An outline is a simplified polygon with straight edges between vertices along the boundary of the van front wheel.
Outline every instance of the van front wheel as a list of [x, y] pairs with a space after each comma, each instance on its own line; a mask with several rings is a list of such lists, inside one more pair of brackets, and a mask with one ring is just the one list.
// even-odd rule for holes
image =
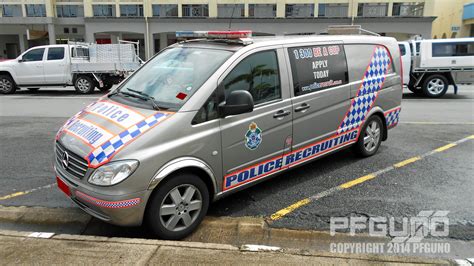
[[146, 219], [147, 224], [158, 238], [170, 240], [178, 240], [187, 236], [193, 232], [202, 221], [207, 212], [209, 204], [209, 192], [206, 185], [198, 176], [192, 174], [184, 173], [169, 178], [164, 183], [160, 183], [151, 197], [147, 208]]
[[373, 115], [367, 120], [362, 128], [360, 135], [358, 140], [354, 146], [354, 151], [359, 155], [363, 157], [368, 157], [374, 155], [378, 150], [380, 146], [382, 139], [383, 127], [381, 118], [376, 115]]

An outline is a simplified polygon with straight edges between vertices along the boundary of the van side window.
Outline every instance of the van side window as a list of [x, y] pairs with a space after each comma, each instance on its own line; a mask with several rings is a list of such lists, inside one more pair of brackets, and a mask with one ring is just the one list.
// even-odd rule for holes
[[239, 90], [246, 90], [250, 92], [253, 97], [254, 103], [255, 105], [282, 98], [281, 97], [281, 90], [278, 64], [276, 52], [273, 50], [269, 51], [259, 52], [249, 56], [240, 62], [227, 76], [222, 83], [224, 87], [226, 98], [232, 91]]
[[36, 61], [42, 61], [45, 48], [40, 48], [38, 49], [34, 49], [28, 52], [22, 56], [22, 60], [27, 62]]
[[47, 60], [60, 60], [64, 59], [64, 47], [53, 47], [48, 49], [48, 53]]
[[296, 47], [288, 48], [288, 52], [291, 66], [295, 96], [322, 90], [337, 86], [343, 85], [348, 83], [347, 69], [347, 65], [345, 53], [343, 45], [334, 44], [326, 45]]
[[215, 90], [205, 103], [199, 110], [193, 119], [192, 122], [193, 125], [213, 120], [218, 118], [218, 112], [217, 107], [219, 103], [217, 94], [217, 90]]

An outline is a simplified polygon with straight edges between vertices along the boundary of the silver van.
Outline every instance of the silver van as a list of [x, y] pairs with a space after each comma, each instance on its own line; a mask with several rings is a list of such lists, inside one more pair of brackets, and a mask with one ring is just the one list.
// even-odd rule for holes
[[263, 37], [249, 38], [249, 31], [230, 32], [182, 32], [180, 36], [198, 36], [202, 38], [177, 43], [160, 52], [110, 93], [91, 104], [67, 121], [57, 134], [55, 144], [55, 169], [59, 188], [84, 211], [97, 218], [117, 225], [132, 226], [147, 224], [157, 237], [165, 239], [180, 239], [191, 233], [203, 219], [211, 202], [274, 176], [284, 171], [345, 148], [351, 147], [360, 156], [371, 156], [376, 153], [382, 141], [387, 139], [389, 129], [398, 124], [402, 94], [400, 56], [397, 42], [393, 38], [369, 36], [345, 36]]

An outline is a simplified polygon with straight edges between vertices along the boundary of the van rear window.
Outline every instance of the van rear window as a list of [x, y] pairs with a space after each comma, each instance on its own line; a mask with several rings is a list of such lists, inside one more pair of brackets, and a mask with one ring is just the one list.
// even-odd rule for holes
[[322, 90], [337, 86], [343, 85], [348, 83], [347, 70], [347, 64], [343, 45], [335, 44], [329, 45], [308, 46], [300, 47], [293, 47], [288, 49], [289, 54], [295, 92], [295, 96]]

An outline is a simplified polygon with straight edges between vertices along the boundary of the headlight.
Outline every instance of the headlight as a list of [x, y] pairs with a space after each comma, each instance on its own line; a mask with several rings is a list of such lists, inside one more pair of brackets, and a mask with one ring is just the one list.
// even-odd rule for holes
[[135, 160], [122, 160], [124, 161], [119, 161], [106, 164], [102, 166], [95, 170], [88, 180], [89, 183], [101, 186], [108, 186], [116, 184], [122, 181], [131, 175], [139, 165], [139, 162]]

